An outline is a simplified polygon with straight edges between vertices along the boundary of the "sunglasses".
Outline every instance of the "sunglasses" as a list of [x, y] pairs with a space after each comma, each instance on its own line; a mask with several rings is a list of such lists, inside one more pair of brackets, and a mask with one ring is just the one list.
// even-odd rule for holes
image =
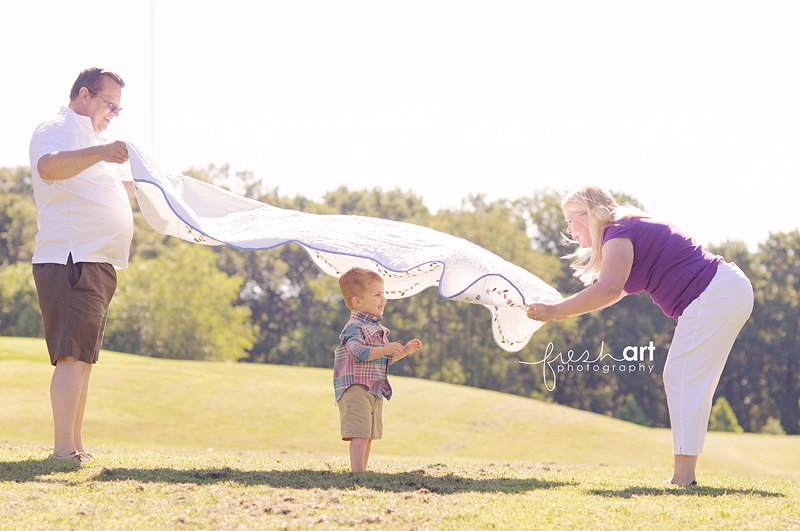
[[112, 103], [101, 97], [95, 92], [91, 91], [89, 91], [92, 96], [94, 97], [98, 97], [107, 104], [111, 112], [116, 112], [118, 113], [122, 111], [122, 107]]

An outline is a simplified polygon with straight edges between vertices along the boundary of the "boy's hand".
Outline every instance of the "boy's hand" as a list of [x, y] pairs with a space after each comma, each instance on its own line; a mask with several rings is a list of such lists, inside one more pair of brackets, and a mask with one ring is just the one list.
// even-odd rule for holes
[[383, 346], [383, 356], [396, 355], [394, 356], [400, 355], [403, 351], [403, 347], [401, 343], [395, 342], [391, 342]]
[[391, 362], [392, 364], [396, 362], [419, 349], [423, 348], [420, 339], [413, 339], [404, 346], [402, 346], [398, 343], [393, 343], [400, 346], [400, 351], [396, 353], [393, 352], [394, 355]]
[[403, 349], [404, 355], [408, 355], [422, 348], [422, 342], [418, 339], [413, 339], [407, 343]]
[[379, 347], [371, 347], [369, 356], [367, 361], [371, 361], [380, 358], [388, 356], [393, 356], [396, 358], [403, 357], [403, 345], [397, 342], [393, 342]]

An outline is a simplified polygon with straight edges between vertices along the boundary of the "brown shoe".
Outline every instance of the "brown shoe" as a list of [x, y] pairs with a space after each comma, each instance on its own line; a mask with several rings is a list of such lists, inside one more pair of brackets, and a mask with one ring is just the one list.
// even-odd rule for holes
[[59, 456], [54, 453], [54, 454], [49, 455], [48, 459], [55, 460], [64, 461], [85, 462], [89, 462], [89, 458], [85, 454], [75, 451], [65, 456]]

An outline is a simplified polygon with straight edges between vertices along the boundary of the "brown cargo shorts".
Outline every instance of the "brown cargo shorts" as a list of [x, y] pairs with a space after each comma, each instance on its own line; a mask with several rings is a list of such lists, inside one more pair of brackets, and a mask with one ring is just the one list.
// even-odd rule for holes
[[87, 363], [97, 363], [108, 313], [108, 308], [116, 288], [117, 282], [116, 272], [111, 264], [86, 262], [73, 263], [71, 254], [66, 265], [51, 263], [33, 264], [33, 274], [42, 315], [45, 337], [52, 365], [56, 365], [59, 359], [71, 357]]

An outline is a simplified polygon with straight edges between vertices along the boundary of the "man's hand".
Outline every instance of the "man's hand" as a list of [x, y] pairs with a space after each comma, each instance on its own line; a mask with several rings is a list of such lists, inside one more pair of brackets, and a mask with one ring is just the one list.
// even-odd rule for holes
[[121, 164], [128, 161], [129, 157], [126, 143], [122, 141], [117, 141], [106, 144], [96, 147], [102, 148], [101, 153], [102, 160], [107, 162]]

